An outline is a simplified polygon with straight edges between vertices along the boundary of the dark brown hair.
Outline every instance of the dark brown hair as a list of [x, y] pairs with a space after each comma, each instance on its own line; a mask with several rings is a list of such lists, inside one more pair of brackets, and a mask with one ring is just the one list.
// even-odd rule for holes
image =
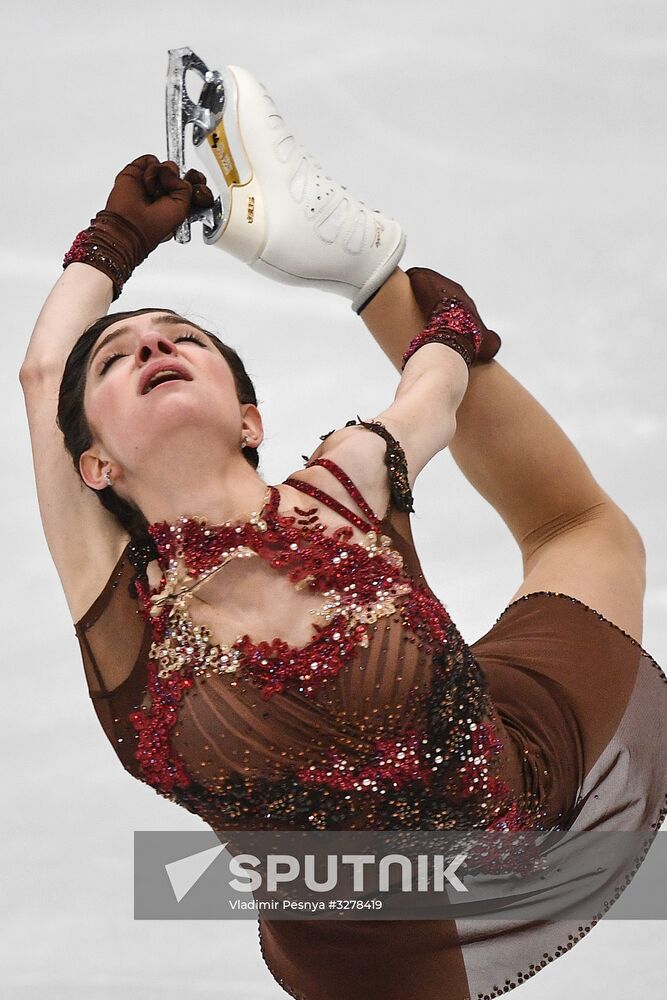
[[[88, 358], [98, 338], [109, 326], [129, 318], [151, 312], [161, 312], [180, 316], [172, 310], [161, 308], [144, 308], [136, 310], [109, 314], [99, 319], [86, 329], [76, 342], [67, 359], [60, 386], [57, 414], [57, 424], [63, 433], [65, 446], [72, 458], [76, 471], [80, 476], [79, 457], [93, 444], [93, 436], [84, 411], [84, 394], [86, 383]], [[118, 496], [110, 486], [99, 491], [94, 491], [104, 507], [111, 512], [139, 545], [148, 545], [152, 550], [152, 542], [147, 530], [148, 523], [139, 508]], [[228, 363], [233, 375], [239, 402], [257, 404], [255, 389], [241, 359], [235, 350], [224, 343], [215, 335], [188, 319], [181, 317], [184, 322], [206, 334]], [[255, 470], [260, 462], [256, 448], [245, 447], [242, 454]]]

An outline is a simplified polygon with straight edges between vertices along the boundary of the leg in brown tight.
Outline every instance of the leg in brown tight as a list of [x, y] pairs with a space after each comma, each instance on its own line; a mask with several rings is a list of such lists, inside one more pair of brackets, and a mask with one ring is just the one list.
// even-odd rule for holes
[[[628, 518], [595, 481], [581, 456], [562, 430], [537, 401], [496, 361], [472, 367], [467, 392], [457, 414], [457, 431], [450, 445], [452, 456], [468, 480], [502, 517], [520, 548], [524, 566], [524, 581], [514, 597], [543, 590], [569, 594], [598, 611], [641, 642], [645, 560], [642, 539]], [[398, 269], [362, 313], [363, 322], [399, 371], [402, 354], [412, 337], [423, 327], [423, 318], [413, 298], [407, 276]]]

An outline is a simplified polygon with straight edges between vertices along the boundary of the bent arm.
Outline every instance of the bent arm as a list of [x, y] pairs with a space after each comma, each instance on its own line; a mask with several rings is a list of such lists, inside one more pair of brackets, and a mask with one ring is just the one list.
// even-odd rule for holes
[[212, 205], [213, 197], [200, 171], [191, 170], [181, 179], [177, 165], [169, 160], [162, 163], [152, 154], [144, 154], [127, 165], [117, 176], [103, 212], [98, 212], [88, 229], [80, 233], [66, 258], [68, 265], [47, 299], [36, 323], [20, 373], [28, 414], [39, 505], [46, 538], [75, 621], [79, 620], [103, 588], [130, 536], [81, 479], [65, 449], [63, 436], [56, 423], [59, 389], [66, 360], [77, 339], [92, 322], [105, 315], [134, 269], [185, 220], [191, 208]]
[[462, 357], [448, 346], [440, 343], [429, 343], [421, 347], [407, 362], [392, 404], [376, 417], [401, 443], [406, 456], [409, 481], [411, 488], [420, 473], [435, 455], [447, 448], [456, 431], [456, 412], [463, 399], [468, 383], [468, 369]]
[[[411, 489], [419, 474], [433, 457], [448, 446], [456, 431], [456, 413], [465, 393], [468, 382], [468, 369], [462, 357], [448, 346], [440, 343], [431, 343], [423, 346], [408, 360], [392, 404], [372, 419], [380, 421], [401, 445], [406, 457], [409, 484]], [[385, 462], [386, 443], [381, 437], [359, 425], [342, 428], [327, 437], [309, 459], [328, 457], [345, 470], [375, 512], [380, 516], [388, 509], [390, 491]], [[318, 467], [299, 472], [312, 473], [313, 481], [318, 480]], [[329, 487], [322, 479], [323, 488]]]
[[66, 359], [74, 344], [85, 328], [108, 311], [112, 298], [112, 282], [106, 275], [86, 264], [74, 263], [69, 266], [55, 284], [38, 317], [19, 375], [27, 410], [39, 507], [46, 540], [61, 581], [70, 610], [75, 621], [83, 615], [106, 582], [128, 537], [120, 525], [79, 477], [64, 446], [63, 436], [56, 423], [59, 388]]

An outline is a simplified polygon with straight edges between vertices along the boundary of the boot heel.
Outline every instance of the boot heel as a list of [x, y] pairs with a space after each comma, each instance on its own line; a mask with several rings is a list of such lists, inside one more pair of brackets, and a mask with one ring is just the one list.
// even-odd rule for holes
[[254, 264], [266, 245], [267, 236], [265, 207], [261, 189], [257, 181], [240, 126], [239, 89], [234, 67], [228, 67], [220, 75], [224, 87], [225, 101], [223, 118], [197, 148], [197, 153], [207, 169], [212, 182], [220, 193], [222, 208], [222, 217], [217, 227], [204, 230], [204, 242], [231, 253], [246, 264]]

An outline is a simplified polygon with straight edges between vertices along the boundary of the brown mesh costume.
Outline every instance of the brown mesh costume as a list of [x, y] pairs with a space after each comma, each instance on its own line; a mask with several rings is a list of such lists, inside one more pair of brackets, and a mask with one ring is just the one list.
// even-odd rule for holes
[[[150, 780], [156, 790], [201, 816], [218, 833], [228, 829], [491, 828], [504, 822], [511, 828], [641, 830], [652, 836], [664, 818], [666, 678], [655, 662], [632, 638], [573, 597], [539, 592], [510, 604], [487, 634], [468, 647], [424, 580], [412, 540], [400, 446], [390, 438], [387, 451], [393, 497], [384, 517], [375, 517], [341, 470], [324, 461], [314, 491], [294, 476], [288, 484], [304, 491], [303, 504], [287, 505], [284, 488], [259, 512], [268, 526], [261, 537], [243, 524], [243, 539], [261, 557], [251, 561], [268, 588], [279, 573], [286, 634], [304, 633], [302, 619], [323, 607], [325, 587], [296, 590], [293, 580], [310, 570], [310, 580], [334, 571], [325, 558], [335, 552], [354, 558], [359, 587], [379, 585], [352, 609], [342, 593], [352, 576], [331, 576], [348, 618], [321, 617], [327, 627], [343, 621], [350, 635], [339, 632], [326, 675], [307, 694], [303, 675], [285, 674], [284, 687], [261, 696], [268, 675], [241, 660], [237, 671], [201, 673], [181, 696], [159, 779]], [[272, 974], [289, 994], [301, 1000], [462, 1000], [495, 997], [524, 981], [567, 950], [591, 928], [561, 921], [542, 922], [269, 920], [259, 921], [261, 951]], [[123, 766], [139, 780], [147, 781], [132, 714], [159, 709], [158, 686], [147, 701], [149, 662], [155, 636], [134, 584], [145, 585], [146, 554], [129, 542], [98, 600], [75, 626], [94, 709]], [[494, 794], [464, 794], [452, 762], [474, 729], [476, 757], [465, 758], [466, 780]], [[378, 762], [392, 756], [399, 780], [391, 784]], [[178, 762], [188, 783], [175, 782], [173, 763]], [[226, 656], [233, 644], [212, 636]], [[435, 782], [424, 784], [425, 769], [435, 773]], [[244, 652], [254, 656], [262, 636]], [[380, 550], [370, 561], [369, 546], [378, 543]], [[296, 545], [280, 564], [281, 549]], [[317, 525], [330, 543], [323, 549]], [[380, 568], [372, 581], [367, 567]]]

